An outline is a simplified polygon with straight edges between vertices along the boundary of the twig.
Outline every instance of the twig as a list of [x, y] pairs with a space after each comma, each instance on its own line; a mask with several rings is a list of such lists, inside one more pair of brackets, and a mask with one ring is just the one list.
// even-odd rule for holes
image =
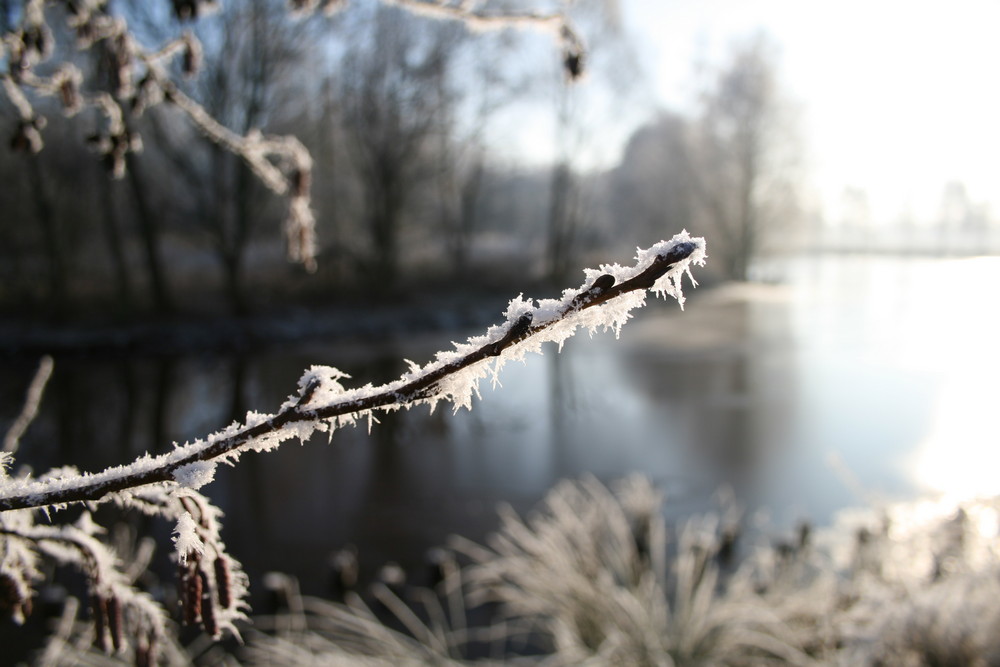
[[52, 357], [47, 355], [42, 357], [33, 379], [28, 388], [23, 406], [20, 413], [8, 430], [4, 438], [2, 452], [14, 453], [19, 446], [20, 438], [35, 418], [47, 383], [51, 375], [54, 365]]
[[[657, 281], [670, 278], [676, 286], [681, 278], [667, 272], [687, 265], [681, 261], [704, 258], [703, 241], [692, 239], [685, 233], [656, 247], [662, 249], [632, 276], [617, 285], [610, 274], [604, 273], [592, 281], [590, 286], [568, 294], [558, 309], [546, 315], [542, 308], [510, 317], [511, 322], [504, 331], [470, 351], [450, 361], [430, 364], [423, 370], [377, 388], [366, 388], [323, 405], [310, 407], [311, 399], [319, 392], [313, 376], [307, 373], [300, 382], [300, 397], [290, 399], [275, 415], [246, 423], [156, 458], [144, 457], [129, 465], [107, 470], [100, 473], [37, 481], [11, 479], [0, 491], [0, 511], [40, 507], [85, 501], [102, 501], [112, 494], [156, 483], [176, 483], [194, 477], [210, 481], [216, 462], [231, 462], [248, 449], [266, 450], [291, 437], [308, 438], [315, 429], [324, 430], [327, 422], [341, 420], [352, 423], [360, 416], [378, 409], [393, 410], [422, 403], [433, 403], [448, 396], [457, 401], [457, 394], [445, 384], [464, 369], [499, 355], [510, 348], [573, 318], [583, 311], [601, 306], [634, 292], [641, 292], [659, 286], [666, 291], [674, 288]], [[629, 316], [625, 313], [617, 316], [621, 322]]]

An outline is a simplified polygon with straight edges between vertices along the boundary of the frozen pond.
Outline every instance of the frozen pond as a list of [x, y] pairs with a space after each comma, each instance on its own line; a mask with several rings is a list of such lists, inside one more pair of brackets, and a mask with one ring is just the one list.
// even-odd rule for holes
[[[829, 256], [799, 259], [775, 270], [784, 280], [776, 285], [736, 286], [692, 295], [683, 314], [672, 301], [639, 310], [616, 342], [612, 333], [570, 340], [562, 355], [550, 354], [504, 367], [499, 390], [485, 388], [473, 412], [427, 414], [426, 408], [383, 417], [370, 434], [363, 428], [338, 431], [330, 444], [320, 436], [304, 447], [289, 443], [276, 453], [245, 456], [236, 468], [222, 468], [206, 491], [226, 512], [224, 536], [255, 580], [268, 569], [298, 574], [306, 591], [324, 592], [330, 554], [348, 544], [357, 545], [368, 577], [381, 562], [398, 561], [418, 578], [424, 554], [454, 533], [481, 540], [496, 524], [495, 505], [504, 500], [523, 512], [559, 479], [592, 473], [607, 481], [639, 470], [661, 483], [668, 493], [667, 512], [676, 516], [711, 508], [719, 488], [729, 488], [751, 516], [766, 514], [778, 528], [805, 517], [823, 524], [841, 507], [933, 493], [959, 494], [1000, 493], [1000, 437], [997, 433], [1000, 315], [993, 287], [1000, 284], [1000, 258], [946, 259]], [[250, 410], [272, 411], [292, 392], [303, 369], [313, 364], [337, 365], [361, 382], [391, 380], [405, 370], [404, 358], [421, 362], [471, 331], [390, 343], [312, 343], [239, 355], [58, 359], [40, 418], [23, 442], [20, 460], [37, 464], [70, 463], [92, 470], [219, 429]], [[27, 359], [4, 382], [4, 409], [12, 410], [34, 367]], [[157, 528], [165, 541], [170, 526]]]

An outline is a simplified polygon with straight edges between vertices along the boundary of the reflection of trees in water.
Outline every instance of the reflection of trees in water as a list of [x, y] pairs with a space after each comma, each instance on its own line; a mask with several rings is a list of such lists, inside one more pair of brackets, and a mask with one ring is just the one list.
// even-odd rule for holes
[[123, 390], [122, 398], [123, 402], [122, 415], [119, 421], [118, 435], [116, 439], [118, 450], [124, 455], [121, 460], [129, 460], [139, 453], [132, 436], [136, 428], [136, 419], [137, 399], [142, 385], [132, 364], [125, 359], [119, 359], [115, 364], [115, 368], [118, 378], [118, 384]]
[[[145, 452], [153, 454], [168, 450], [174, 443], [220, 429], [237, 418], [245, 418], [248, 359], [241, 356], [224, 359], [165, 355], [154, 357], [58, 357], [38, 417], [24, 437], [21, 450], [25, 461], [37, 466], [47, 466], [55, 462], [90, 470], [119, 463]], [[4, 395], [16, 396], [23, 389], [25, 373], [12, 373], [4, 387]]]
[[568, 421], [571, 414], [577, 407], [577, 399], [571, 365], [565, 355], [551, 352], [543, 356], [548, 368], [548, 408], [547, 413], [550, 429], [549, 443], [538, 443], [538, 446], [545, 446], [549, 449], [550, 469], [554, 476], [560, 471], [571, 469], [573, 454], [573, 445], [571, 431]]
[[[691, 345], [689, 341], [674, 347], [669, 339], [652, 343], [656, 347], [631, 349], [624, 357], [632, 387], [660, 409], [667, 428], [683, 433], [676, 441], [684, 443], [693, 462], [703, 464], [719, 479], [735, 486], [745, 486], [761, 466], [766, 448], [758, 431], [758, 423], [766, 411], [758, 396], [766, 380], [758, 366], [760, 361], [752, 347], [752, 303], [734, 303], [725, 305], [723, 325], [726, 329], [726, 340], [706, 342], [704, 346]], [[710, 317], [703, 324], [711, 329], [721, 324]]]
[[175, 358], [166, 357], [149, 360], [135, 360], [124, 357], [116, 360], [58, 358], [50, 384], [48, 400], [42, 404], [38, 421], [26, 436], [22, 451], [34, 463], [46, 465], [56, 461], [90, 470], [133, 458], [136, 453], [163, 451], [175, 434], [170, 431], [168, 411], [175, 383]]

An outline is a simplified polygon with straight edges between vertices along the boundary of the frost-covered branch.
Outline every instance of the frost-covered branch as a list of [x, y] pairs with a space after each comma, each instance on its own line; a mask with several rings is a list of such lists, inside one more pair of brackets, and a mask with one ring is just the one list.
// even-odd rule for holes
[[249, 412], [245, 424], [236, 424], [204, 439], [185, 444], [160, 457], [145, 456], [132, 463], [93, 474], [64, 472], [39, 480], [21, 478], [4, 480], [0, 487], [0, 510], [59, 506], [74, 502], [107, 500], [152, 484], [199, 488], [213, 479], [216, 463], [234, 463], [243, 452], [271, 450], [290, 438], [308, 439], [315, 431], [329, 432], [367, 417], [371, 426], [377, 410], [392, 411], [427, 403], [433, 409], [441, 400], [452, 402], [456, 408], [469, 407], [482, 379], [490, 376], [496, 385], [500, 368], [507, 360], [521, 360], [529, 352], [539, 352], [544, 341], [561, 344], [581, 327], [593, 332], [601, 327], [618, 333], [634, 308], [644, 305], [647, 290], [674, 296], [684, 306], [680, 280], [691, 264], [705, 261], [704, 240], [683, 233], [638, 253], [635, 266], [603, 265], [598, 270], [586, 269], [587, 280], [581, 288], [565, 290], [561, 299], [527, 300], [520, 296], [509, 303], [505, 322], [447, 352], [438, 353], [435, 360], [422, 367], [410, 362], [412, 369], [397, 380], [384, 385], [345, 389], [339, 381], [348, 376], [333, 368], [313, 366], [300, 378], [298, 393], [290, 397], [274, 415]]
[[470, 29], [477, 31], [487, 31], [518, 27], [549, 29], [561, 45], [565, 72], [569, 80], [576, 80], [584, 74], [585, 54], [584, 42], [563, 11], [551, 12], [535, 12], [527, 11], [522, 13], [492, 12], [482, 6], [486, 3], [467, 0], [456, 2], [449, 0], [381, 0], [386, 4], [399, 6], [419, 15], [441, 20], [460, 20]]

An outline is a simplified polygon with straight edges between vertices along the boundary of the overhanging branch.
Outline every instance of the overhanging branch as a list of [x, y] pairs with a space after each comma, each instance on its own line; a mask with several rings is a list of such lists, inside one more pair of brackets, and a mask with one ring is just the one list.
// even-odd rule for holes
[[[592, 309], [608, 306], [621, 297], [654, 289], [671, 292], [680, 285], [679, 273], [690, 261], [702, 262], [704, 257], [704, 242], [684, 233], [645, 252], [654, 254], [641, 260], [635, 269], [607, 267], [581, 289], [567, 292], [554, 310], [539, 314], [542, 309], [510, 313], [506, 328], [480, 339], [476, 347], [443, 363], [434, 363], [395, 382], [363, 391], [347, 392], [341, 399], [311, 407], [324, 381], [307, 373], [300, 385], [299, 395], [285, 403], [276, 414], [225, 431], [155, 458], [145, 457], [131, 464], [97, 473], [42, 480], [0, 479], [0, 511], [51, 506], [84, 501], [100, 501], [112, 494], [158, 483], [183, 483], [196, 487], [211, 480], [216, 462], [231, 462], [248, 449], [268, 449], [291, 437], [306, 437], [329, 422], [342, 418], [349, 422], [378, 409], [391, 410], [423, 403], [433, 403], [449, 395], [459, 403], [453, 390], [443, 384], [474, 364], [498, 357], [520, 343], [544, 338], [543, 333]], [[617, 326], [628, 317], [627, 311], [601, 323], [606, 327]], [[297, 425], [304, 425], [307, 434], [287, 430]], [[616, 272], [624, 278], [619, 283], [611, 272]]]

